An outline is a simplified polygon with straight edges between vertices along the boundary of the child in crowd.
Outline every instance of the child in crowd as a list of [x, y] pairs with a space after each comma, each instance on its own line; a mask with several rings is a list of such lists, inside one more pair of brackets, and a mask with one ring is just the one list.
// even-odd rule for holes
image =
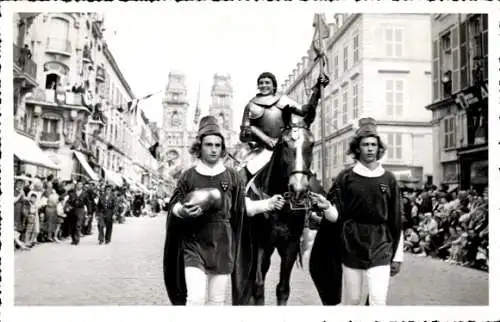
[[38, 207], [37, 195], [34, 193], [30, 193], [29, 198], [25, 205], [25, 210], [26, 216], [24, 222], [25, 227], [24, 236], [24, 242], [27, 247], [33, 247], [36, 242], [37, 233], [36, 228], [36, 222], [38, 219], [38, 215], [37, 211]]

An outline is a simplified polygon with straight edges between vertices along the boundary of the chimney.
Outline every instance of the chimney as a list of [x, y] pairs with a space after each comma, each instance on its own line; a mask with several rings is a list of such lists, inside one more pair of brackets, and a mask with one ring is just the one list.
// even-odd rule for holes
[[337, 27], [336, 23], [330, 23], [328, 24], [330, 31], [330, 35], [332, 36], [336, 33], [337, 29]]
[[342, 27], [344, 23], [344, 14], [335, 14], [335, 19], [338, 29], [342, 28]]
[[303, 55], [302, 60], [303, 69], [306, 70], [308, 69], [309, 58], [308, 56], [304, 56]]
[[299, 76], [302, 72], [303, 71], [301, 62], [298, 62], [297, 65], [297, 69]]

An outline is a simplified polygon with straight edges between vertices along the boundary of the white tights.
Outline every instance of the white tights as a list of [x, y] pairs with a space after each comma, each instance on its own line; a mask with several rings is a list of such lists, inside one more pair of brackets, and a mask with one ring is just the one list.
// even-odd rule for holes
[[370, 305], [386, 305], [386, 300], [388, 291], [390, 276], [390, 265], [378, 266], [367, 269], [355, 269], [342, 265], [342, 274], [343, 278], [342, 293], [342, 305], [364, 305], [368, 295], [369, 299]]
[[207, 289], [208, 285], [208, 305], [224, 305], [226, 292], [229, 281], [230, 275], [219, 275], [207, 274], [201, 269], [194, 267], [185, 267], [185, 275], [187, 290], [187, 301], [186, 305], [205, 305]]

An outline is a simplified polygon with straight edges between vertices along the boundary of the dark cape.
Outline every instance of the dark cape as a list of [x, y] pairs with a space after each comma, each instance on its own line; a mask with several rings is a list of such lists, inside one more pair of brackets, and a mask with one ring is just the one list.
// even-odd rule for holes
[[[317, 290], [323, 305], [337, 305], [341, 303], [342, 285], [342, 254], [341, 223], [337, 222], [333, 223], [328, 220], [323, 218], [320, 224], [311, 252], [309, 264], [309, 268], [312, 280]], [[340, 186], [343, 186], [339, 181], [343, 180], [346, 170], [343, 170], [337, 177], [330, 190], [327, 195], [327, 199], [337, 208], [340, 218], [342, 210], [340, 194]]]
[[[248, 303], [251, 293], [251, 287], [250, 276], [252, 264], [252, 244], [250, 231], [250, 227], [246, 213], [244, 197], [244, 186], [241, 179], [235, 170], [228, 168], [226, 171], [230, 181], [236, 184], [230, 222], [234, 235], [234, 269], [231, 275], [232, 295], [232, 305], [243, 305]], [[177, 217], [172, 213], [173, 207], [178, 201], [182, 200], [188, 191], [184, 191], [178, 186], [175, 190], [170, 200], [168, 211], [166, 230], [166, 238], [164, 250], [163, 265], [164, 280], [168, 296], [172, 305], [186, 305], [187, 295], [184, 266], [183, 238], [185, 229], [185, 223], [182, 218]], [[181, 177], [179, 181], [185, 180], [186, 175], [189, 171], [195, 169], [188, 169]]]

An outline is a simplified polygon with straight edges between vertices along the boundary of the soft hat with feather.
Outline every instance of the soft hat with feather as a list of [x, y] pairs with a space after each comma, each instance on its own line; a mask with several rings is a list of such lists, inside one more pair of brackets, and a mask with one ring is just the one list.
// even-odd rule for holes
[[200, 120], [199, 127], [197, 137], [200, 140], [204, 137], [208, 135], [217, 135], [221, 137], [224, 141], [224, 138], [220, 130], [217, 120], [214, 116], [208, 115], [209, 116], [205, 116]]

